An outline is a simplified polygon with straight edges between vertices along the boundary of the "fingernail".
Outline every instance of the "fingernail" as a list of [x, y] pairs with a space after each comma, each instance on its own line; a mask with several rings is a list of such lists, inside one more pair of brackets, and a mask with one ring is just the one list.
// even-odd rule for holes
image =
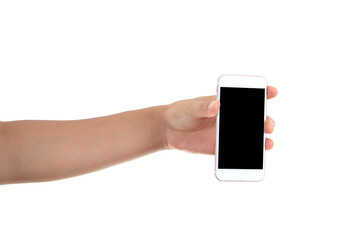
[[214, 108], [215, 108], [216, 100], [215, 100], [211, 102], [210, 102], [207, 108], [207, 117], [212, 117], [216, 115]]
[[214, 101], [210, 102], [207, 108], [207, 110], [209, 113], [212, 109], [216, 101], [217, 100], [212, 100]]

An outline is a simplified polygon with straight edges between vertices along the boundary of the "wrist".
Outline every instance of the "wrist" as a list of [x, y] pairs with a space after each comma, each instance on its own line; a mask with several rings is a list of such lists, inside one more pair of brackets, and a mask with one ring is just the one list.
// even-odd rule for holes
[[167, 126], [165, 118], [165, 112], [167, 111], [168, 107], [168, 105], [160, 105], [162, 106], [158, 106], [154, 107], [154, 118], [155, 126], [156, 138], [158, 139], [159, 143], [159, 150], [165, 150], [169, 149], [167, 142]]

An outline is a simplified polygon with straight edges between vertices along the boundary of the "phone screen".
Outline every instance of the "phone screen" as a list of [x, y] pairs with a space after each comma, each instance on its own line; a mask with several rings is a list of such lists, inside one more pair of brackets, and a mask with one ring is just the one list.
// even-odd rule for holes
[[218, 168], [221, 169], [263, 169], [264, 125], [265, 93], [265, 89], [261, 88], [244, 88], [220, 87], [220, 96], [219, 129]]

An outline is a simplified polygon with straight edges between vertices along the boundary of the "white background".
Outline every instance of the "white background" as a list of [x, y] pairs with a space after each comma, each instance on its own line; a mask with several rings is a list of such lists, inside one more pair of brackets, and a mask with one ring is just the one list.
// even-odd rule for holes
[[276, 120], [276, 132], [271, 136], [275, 141], [275, 148], [267, 154], [267, 167], [264, 181], [257, 183], [226, 183], [217, 181], [214, 176], [214, 157], [175, 151], [160, 152], [98, 172], [69, 179], [46, 183], [7, 185], [0, 186], [0, 239], [201, 239], [329, 239], [345, 239], [346, 198], [344, 194], [346, 179], [346, 131], [345, 102], [346, 60], [345, 9], [343, 1], [217, 1], [193, 1], [187, 0], [161, 1], [88, 1], [0, 1], [0, 121], [8, 121], [22, 119], [79, 119], [108, 115], [128, 110], [169, 103], [182, 99], [215, 94], [217, 76], [227, 73], [264, 75], [279, 91], [279, 97], [268, 102], [268, 113]]

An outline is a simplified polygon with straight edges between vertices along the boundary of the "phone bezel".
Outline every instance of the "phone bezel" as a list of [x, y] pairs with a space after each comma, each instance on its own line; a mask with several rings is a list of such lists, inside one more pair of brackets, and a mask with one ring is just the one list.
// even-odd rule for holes
[[[220, 111], [217, 116], [216, 123], [216, 134], [215, 157], [215, 175], [218, 180], [223, 181], [260, 181], [264, 178], [265, 172], [265, 143], [266, 135], [264, 132], [263, 151], [263, 169], [218, 169], [218, 157], [219, 135], [219, 119]], [[217, 99], [220, 100], [220, 87], [228, 87], [251, 88], [259, 88], [265, 90], [264, 115], [264, 121], [266, 121], [267, 95], [267, 83], [266, 79], [262, 76], [250, 75], [234, 75], [229, 74], [225, 75], [221, 75], [218, 79], [217, 86]]]

